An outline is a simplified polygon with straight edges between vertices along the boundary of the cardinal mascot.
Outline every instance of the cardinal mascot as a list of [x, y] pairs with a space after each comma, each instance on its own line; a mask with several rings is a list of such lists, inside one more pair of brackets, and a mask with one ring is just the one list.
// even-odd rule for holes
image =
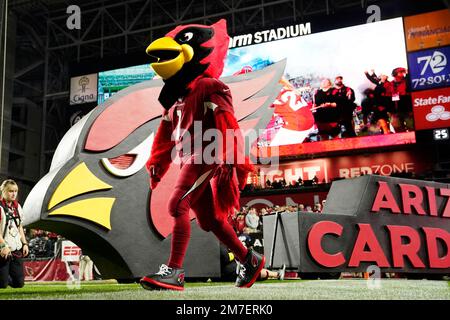
[[[179, 159], [181, 169], [171, 193], [167, 211], [174, 219], [170, 257], [167, 263], [161, 265], [159, 271], [142, 278], [140, 282], [143, 288], [151, 290], [184, 290], [184, 274], [183, 263], [191, 232], [189, 211], [193, 209], [199, 225], [203, 230], [213, 232], [218, 239], [235, 254], [238, 261], [236, 287], [250, 287], [254, 283], [265, 263], [265, 257], [252, 250], [247, 248], [241, 243], [232, 227], [228, 222], [228, 218], [235, 208], [239, 209], [239, 192], [245, 185], [248, 173], [254, 169], [247, 157], [244, 156], [242, 138], [234, 112], [230, 90], [225, 84], [218, 79], [222, 72], [229, 42], [225, 20], [221, 20], [211, 26], [195, 25], [178, 26], [164, 37], [156, 40], [149, 45], [145, 52], [152, 58], [151, 67], [165, 82], [158, 99], [165, 109], [152, 146], [151, 155], [146, 166], [150, 176], [150, 188], [155, 189], [175, 158]], [[217, 148], [212, 148], [215, 152], [208, 152], [211, 142], [206, 143], [202, 133], [215, 132]]]

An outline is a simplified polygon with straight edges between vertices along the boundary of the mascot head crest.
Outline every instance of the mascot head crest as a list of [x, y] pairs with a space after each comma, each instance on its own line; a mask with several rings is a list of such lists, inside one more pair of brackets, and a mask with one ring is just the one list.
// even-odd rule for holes
[[223, 70], [229, 42], [229, 37], [227, 33], [226, 21], [223, 19], [210, 26], [194, 24], [178, 26], [164, 37], [156, 40], [149, 45], [146, 50], [147, 54], [151, 57], [151, 65], [155, 71], [165, 81], [165, 86], [162, 91], [159, 100], [166, 109], [170, 108], [177, 98], [185, 94], [191, 89], [195, 79], [202, 77], [206, 77], [219, 78]]

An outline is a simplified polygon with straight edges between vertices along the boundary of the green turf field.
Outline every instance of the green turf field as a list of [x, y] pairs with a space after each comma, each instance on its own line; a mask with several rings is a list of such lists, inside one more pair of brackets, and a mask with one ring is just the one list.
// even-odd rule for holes
[[23, 289], [0, 289], [0, 299], [54, 299], [123, 300], [181, 300], [185, 299], [192, 300], [285, 300], [323, 299], [344, 300], [366, 299], [375, 300], [379, 299], [392, 300], [411, 299], [415, 300], [450, 299], [450, 282], [446, 281], [389, 279], [381, 280], [379, 288], [368, 288], [367, 281], [360, 279], [323, 280], [305, 281], [299, 280], [258, 282], [250, 289], [236, 289], [232, 283], [187, 283], [184, 292], [162, 291], [146, 291], [137, 284], [118, 284], [112, 281], [82, 283], [80, 287], [59, 283], [28, 283]]

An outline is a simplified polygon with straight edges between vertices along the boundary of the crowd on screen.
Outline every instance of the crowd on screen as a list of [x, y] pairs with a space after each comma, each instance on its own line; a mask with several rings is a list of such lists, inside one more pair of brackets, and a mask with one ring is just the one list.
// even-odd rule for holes
[[384, 134], [388, 134], [392, 132], [401, 132], [410, 131], [414, 128], [413, 124], [412, 107], [411, 90], [409, 84], [409, 77], [406, 69], [400, 67], [395, 69], [391, 72], [392, 80], [385, 74], [376, 75], [375, 71], [365, 72], [366, 78], [375, 85], [375, 88], [369, 88], [364, 91], [365, 97], [361, 104], [363, 119], [366, 123], [371, 123], [380, 127]]
[[355, 101], [355, 92], [353, 88], [344, 83], [344, 77], [339, 75], [333, 80], [326, 78], [322, 79], [319, 88], [315, 89], [310, 86], [313, 79], [295, 78], [289, 80], [295, 89], [296, 93], [309, 103], [317, 130], [304, 141], [309, 142], [369, 135], [405, 132], [413, 130], [412, 101], [411, 97], [407, 69], [399, 67], [391, 71], [391, 77], [385, 74], [376, 74], [374, 70], [365, 72], [366, 78], [375, 85], [363, 91], [364, 97], [359, 106]]

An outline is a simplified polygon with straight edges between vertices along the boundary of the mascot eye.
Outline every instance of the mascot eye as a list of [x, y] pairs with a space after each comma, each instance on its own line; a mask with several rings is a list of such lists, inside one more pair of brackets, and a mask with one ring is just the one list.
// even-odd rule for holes
[[127, 177], [132, 175], [136, 173], [144, 167], [149, 157], [150, 152], [154, 137], [154, 133], [153, 133], [148, 137], [140, 144], [132, 150], [127, 153], [114, 158], [102, 158], [101, 162], [103, 165], [112, 175], [120, 177]]
[[188, 42], [189, 41], [193, 38], [194, 34], [191, 32], [186, 32], [186, 33], [182, 35], [180, 41], [184, 42]]

